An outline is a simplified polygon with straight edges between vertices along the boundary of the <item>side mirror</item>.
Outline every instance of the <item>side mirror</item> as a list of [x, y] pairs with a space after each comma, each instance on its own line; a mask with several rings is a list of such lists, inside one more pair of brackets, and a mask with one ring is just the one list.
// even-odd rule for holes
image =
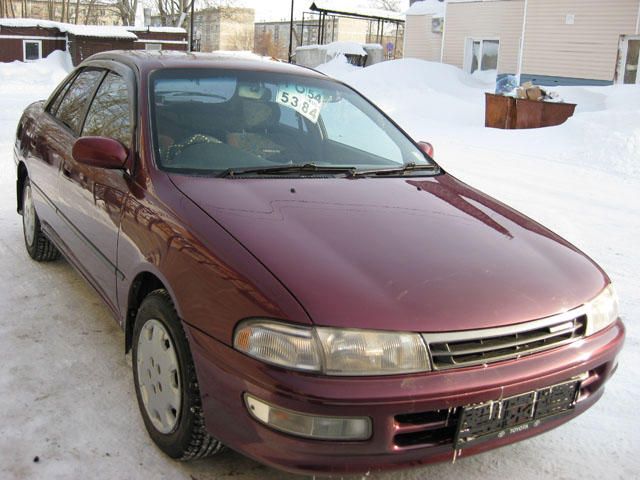
[[432, 144], [428, 142], [422, 141], [418, 142], [418, 144], [421, 151], [429, 156], [429, 157], [434, 158], [434, 148]]
[[87, 165], [107, 169], [124, 169], [128, 156], [128, 149], [118, 141], [112, 138], [92, 136], [80, 137], [73, 145], [72, 154], [75, 161]]

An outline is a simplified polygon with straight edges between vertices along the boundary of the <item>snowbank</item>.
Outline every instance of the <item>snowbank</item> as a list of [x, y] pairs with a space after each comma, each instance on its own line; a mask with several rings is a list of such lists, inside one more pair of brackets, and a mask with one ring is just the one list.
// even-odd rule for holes
[[349, 63], [346, 57], [342, 54], [338, 54], [338, 55], [328, 62], [316, 68], [316, 70], [320, 71], [325, 74], [334, 77], [338, 78], [348, 72], [353, 72], [357, 70], [361, 70], [361, 67], [358, 67]]
[[47, 97], [53, 86], [60, 82], [73, 68], [72, 62], [69, 53], [57, 50], [44, 59], [28, 63], [17, 61], [6, 63], [0, 63], [0, 97], [5, 107], [7, 100], [14, 100], [18, 103], [25, 104], [24, 96], [35, 99]]
[[341, 59], [337, 58], [317, 69], [352, 85], [386, 111], [417, 140], [428, 140], [437, 144], [465, 141], [484, 148], [505, 151], [529, 151], [554, 161], [579, 165], [588, 165], [592, 168], [625, 176], [640, 176], [640, 89], [632, 85], [619, 85], [607, 87], [560, 87], [555, 89], [565, 101], [578, 104], [576, 114], [561, 126], [541, 129], [508, 131], [484, 128], [484, 92], [494, 92], [494, 72], [483, 72], [479, 75], [468, 75], [459, 68], [444, 64], [413, 59], [405, 59], [385, 62], [365, 68], [354, 69]]
[[483, 91], [492, 89], [493, 85], [488, 85], [468, 75], [457, 68], [449, 65], [412, 59], [406, 59], [384, 62], [365, 68], [356, 69], [337, 58], [334, 62], [318, 67], [319, 70], [352, 85], [376, 103], [384, 110], [405, 126], [434, 122], [438, 125], [445, 121], [449, 124], [473, 126], [484, 122]]
[[480, 70], [476, 70], [472, 75], [473, 78], [483, 83], [494, 85], [497, 79], [497, 70], [486, 70], [484, 71]]
[[0, 146], [4, 141], [8, 142], [15, 133], [18, 119], [26, 105], [34, 101], [47, 98], [53, 89], [73, 68], [70, 56], [67, 52], [54, 51], [47, 58], [27, 63], [16, 61], [9, 63], [0, 63]]

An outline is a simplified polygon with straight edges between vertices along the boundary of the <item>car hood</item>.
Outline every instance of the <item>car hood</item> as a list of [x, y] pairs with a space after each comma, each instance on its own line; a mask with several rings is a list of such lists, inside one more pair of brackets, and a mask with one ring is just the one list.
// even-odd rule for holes
[[549, 316], [583, 304], [602, 290], [608, 281], [603, 271], [575, 247], [532, 220], [449, 175], [445, 174], [434, 177], [345, 179], [341, 178], [271, 178], [215, 179], [171, 174], [172, 181], [186, 195], [226, 229], [254, 255], [291, 291], [317, 325], [409, 331], [432, 332], [496, 327]]

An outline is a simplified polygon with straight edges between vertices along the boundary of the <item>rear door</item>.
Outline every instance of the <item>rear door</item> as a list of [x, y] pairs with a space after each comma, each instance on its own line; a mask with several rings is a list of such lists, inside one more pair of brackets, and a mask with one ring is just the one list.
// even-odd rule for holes
[[121, 213], [129, 187], [129, 176], [124, 170], [111, 170], [94, 167], [76, 162], [71, 153], [71, 147], [78, 136], [102, 136], [119, 140], [131, 153], [133, 137], [133, 77], [127, 69], [115, 66], [103, 70], [97, 86], [85, 99], [86, 107], [75, 128], [77, 133], [68, 142], [69, 147], [63, 155], [59, 180], [60, 210], [68, 225], [68, 245], [78, 260], [84, 273], [102, 295], [113, 310], [117, 312], [116, 285], [116, 275], [120, 274], [117, 268], [117, 244]]

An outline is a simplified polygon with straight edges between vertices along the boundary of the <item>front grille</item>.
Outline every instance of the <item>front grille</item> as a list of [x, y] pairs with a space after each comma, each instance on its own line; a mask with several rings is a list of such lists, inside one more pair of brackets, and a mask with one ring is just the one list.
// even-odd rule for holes
[[394, 444], [398, 447], [402, 448], [421, 447], [429, 446], [430, 447], [453, 444], [458, 422], [458, 409], [443, 409], [439, 410], [396, 415], [394, 419], [396, 427], [396, 433], [394, 436]]
[[469, 331], [432, 334], [424, 334], [423, 336], [429, 348], [434, 370], [442, 370], [452, 368], [480, 365], [512, 359], [565, 345], [583, 337], [585, 333], [587, 321], [586, 315], [579, 309], [549, 318], [506, 327]]

